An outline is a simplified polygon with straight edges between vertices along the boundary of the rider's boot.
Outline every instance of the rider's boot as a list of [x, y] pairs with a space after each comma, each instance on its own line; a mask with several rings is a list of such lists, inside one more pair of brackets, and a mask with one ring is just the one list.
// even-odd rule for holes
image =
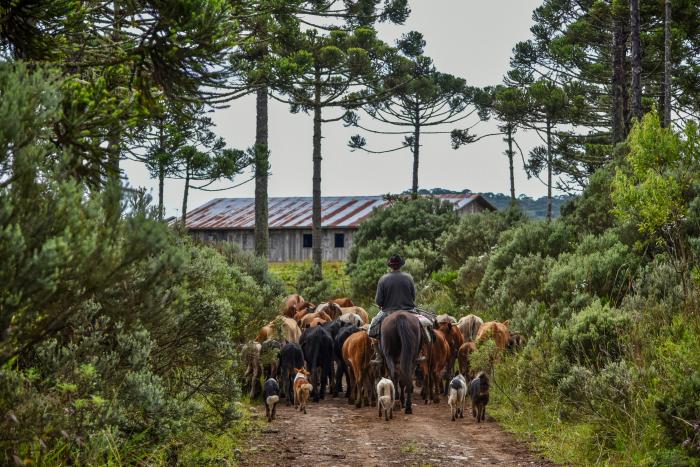
[[375, 354], [373, 359], [369, 361], [372, 365], [384, 365], [384, 361], [383, 354], [380, 348], [379, 341], [378, 339], [372, 339], [371, 345], [373, 350]]

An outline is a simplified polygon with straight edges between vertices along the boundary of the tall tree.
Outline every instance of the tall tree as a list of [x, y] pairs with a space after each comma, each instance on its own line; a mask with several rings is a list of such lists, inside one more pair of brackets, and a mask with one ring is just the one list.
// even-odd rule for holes
[[611, 86], [612, 88], [612, 108], [611, 112], [612, 124], [612, 143], [615, 144], [624, 140], [628, 134], [629, 128], [628, 120], [629, 108], [629, 92], [627, 82], [627, 44], [630, 33], [628, 17], [627, 11], [623, 10], [624, 1], [613, 5], [611, 17], [613, 25], [612, 76]]
[[[312, 207], [312, 252], [314, 275], [318, 278], [322, 277], [321, 171], [322, 157], [322, 129], [324, 123], [342, 120], [346, 108], [356, 108], [368, 97], [361, 94], [369, 76], [375, 72], [374, 65], [389, 49], [376, 36], [376, 32], [370, 28], [358, 28], [353, 31], [335, 30], [326, 35], [316, 30], [308, 30], [299, 36], [287, 60], [280, 62], [276, 83], [277, 88], [284, 91], [287, 97], [278, 99], [291, 104], [293, 113], [301, 111], [313, 114], [313, 166], [312, 189], [313, 200]], [[341, 110], [340, 115], [324, 117], [324, 111]]]
[[472, 105], [474, 90], [467, 85], [465, 80], [436, 70], [431, 59], [423, 54], [425, 42], [421, 33], [413, 31], [403, 36], [396, 44], [401, 55], [390, 61], [383, 77], [372, 85], [369, 92], [381, 97], [369, 100], [363, 109], [373, 120], [398, 128], [398, 130], [388, 130], [372, 129], [362, 126], [356, 113], [346, 114], [346, 124], [376, 134], [404, 135], [403, 143], [397, 147], [385, 150], [373, 150], [366, 147], [366, 139], [360, 135], [356, 135], [351, 138], [349, 145], [353, 150], [360, 149], [373, 154], [386, 153], [408, 148], [413, 156], [411, 195], [416, 198], [419, 188], [419, 172], [421, 137], [426, 134], [449, 134], [451, 130], [441, 130], [443, 126], [455, 123], [468, 117], [477, 111]]
[[64, 120], [55, 126], [55, 141], [72, 160], [72, 173], [65, 174], [87, 182], [96, 190], [117, 173], [118, 155], [125, 155], [128, 142], [138, 139], [139, 133], [157, 112], [159, 96], [164, 95], [183, 100], [217, 102], [231, 96], [226, 81], [230, 75], [228, 56], [237, 42], [238, 27], [232, 11], [222, 0], [176, 0], [169, 2], [88, 0], [77, 7], [74, 1], [41, 0], [37, 2], [13, 2], [0, 8], [0, 53], [6, 57], [19, 58], [60, 67], [66, 76], [62, 89], [65, 101], [63, 111]]
[[268, 141], [269, 137], [269, 129], [268, 116], [269, 112], [270, 74], [273, 67], [272, 63], [279, 58], [277, 54], [278, 44], [285, 41], [287, 36], [295, 34], [299, 27], [295, 14], [301, 6], [301, 0], [284, 2], [273, 0], [257, 0], [248, 2], [231, 2], [243, 18], [242, 24], [245, 36], [241, 46], [234, 55], [233, 65], [237, 78], [237, 86], [245, 92], [249, 92], [255, 94], [256, 116], [256, 126], [253, 150], [253, 167], [255, 178], [255, 219], [254, 236], [255, 254], [267, 259], [269, 243], [268, 220], [268, 177], [270, 166], [269, 161], [270, 153]]
[[639, 0], [630, 0], [630, 20], [631, 38], [632, 72], [631, 92], [632, 100], [631, 110], [633, 118], [640, 121], [643, 115], [642, 102], [642, 84], [641, 80], [642, 74], [642, 56], [641, 33], [641, 18]]
[[671, 0], [664, 0], [664, 69], [663, 90], [662, 94], [663, 102], [663, 126], [667, 128], [671, 126], [671, 112], [672, 108], [671, 93], [671, 18]]
[[[498, 129], [507, 147], [504, 153], [508, 159], [509, 165], [509, 173], [510, 195], [512, 205], [517, 203], [514, 172], [514, 159], [515, 153], [514, 148], [517, 144], [515, 137], [516, 132], [526, 116], [528, 109], [528, 103], [526, 94], [520, 87], [498, 85], [494, 87], [486, 87], [475, 94], [475, 103], [483, 119], [493, 114], [499, 122]], [[457, 150], [462, 144], [474, 142], [474, 139], [460, 131], [453, 131], [452, 136], [453, 148]]]
[[[402, 23], [409, 13], [406, 0], [389, 0], [380, 8], [375, 0], [353, 0], [340, 3], [334, 0], [295, 0], [283, 2], [276, 0], [254, 0], [249, 2], [232, 2], [235, 8], [240, 10], [247, 36], [237, 55], [235, 63], [245, 87], [256, 94], [256, 114], [255, 159], [255, 251], [258, 256], [267, 258], [269, 241], [268, 224], [268, 199], [267, 190], [270, 152], [268, 142], [269, 133], [268, 120], [269, 94], [274, 91], [270, 77], [274, 61], [280, 59], [279, 52], [302, 25], [318, 30], [326, 30], [370, 25], [378, 21]], [[328, 20], [335, 24], [327, 25]]]
[[164, 178], [184, 180], [181, 219], [182, 223], [186, 225], [189, 193], [190, 189], [209, 191], [219, 191], [230, 188], [217, 189], [209, 188], [214, 182], [221, 180], [231, 180], [252, 163], [250, 152], [227, 148], [223, 139], [215, 134], [212, 129], [214, 125], [210, 118], [205, 115], [202, 105], [186, 106], [171, 105], [166, 114], [162, 115], [155, 129], [156, 137], [150, 151], [152, 157], [146, 158], [146, 164], [151, 174], [159, 178], [159, 208], [163, 213], [162, 198], [162, 187]]
[[546, 169], [547, 203], [547, 220], [552, 220], [552, 193], [555, 158], [555, 151], [558, 137], [556, 130], [558, 125], [567, 122], [570, 111], [570, 101], [565, 89], [549, 81], [539, 80], [530, 85], [526, 90], [528, 103], [527, 117], [523, 120], [523, 125], [537, 132], [544, 144], [535, 148], [531, 151], [527, 167], [530, 173], [537, 174]]

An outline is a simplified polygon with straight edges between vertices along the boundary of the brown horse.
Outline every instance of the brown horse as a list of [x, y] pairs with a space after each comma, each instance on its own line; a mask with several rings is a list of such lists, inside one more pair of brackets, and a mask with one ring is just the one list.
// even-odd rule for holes
[[473, 342], [465, 342], [460, 348], [458, 353], [459, 369], [460, 373], [469, 381], [472, 379], [473, 375], [470, 366], [470, 357], [472, 353], [476, 351], [476, 344]]
[[477, 334], [483, 322], [482, 318], [472, 314], [469, 314], [458, 321], [457, 325], [463, 334], [464, 342], [476, 341]]
[[337, 298], [330, 301], [340, 306], [341, 307], [351, 307], [355, 306], [355, 305], [351, 299], [346, 297], [342, 297], [344, 298]]
[[309, 327], [311, 322], [316, 318], [320, 318], [324, 322], [329, 322], [332, 320], [330, 316], [323, 311], [316, 311], [318, 312], [309, 313], [304, 316], [300, 321], [300, 325], [301, 329], [305, 329]]
[[331, 319], [335, 319], [339, 317], [342, 313], [341, 307], [333, 302], [325, 302], [318, 305], [315, 310], [317, 312], [323, 312], [327, 314]]
[[298, 294], [293, 294], [286, 297], [286, 298], [282, 308], [282, 314], [287, 317], [293, 318], [295, 313], [298, 311], [297, 306], [298, 305], [304, 302], [303, 297]]
[[381, 328], [381, 348], [390, 376], [394, 383], [396, 388], [401, 387], [401, 394], [400, 399], [407, 415], [412, 413], [413, 382], [417, 358], [421, 347], [422, 335], [421, 326], [417, 315], [409, 312], [398, 311], [390, 314], [383, 322]]
[[[298, 343], [301, 335], [301, 330], [297, 324], [293, 319], [281, 316], [277, 316], [274, 320], [269, 323], [260, 330], [255, 340], [260, 343], [261, 343], [269, 339], [273, 339], [284, 343], [291, 342]], [[282, 335], [278, 335], [278, 330], [281, 330]]]
[[426, 342], [423, 347], [423, 352], [426, 357], [425, 361], [421, 363], [424, 379], [423, 387], [421, 393], [426, 404], [431, 400], [435, 403], [439, 403], [439, 395], [442, 391], [442, 375], [446, 367], [450, 357], [450, 346], [444, 334], [440, 329], [436, 329], [433, 334], [434, 340], [429, 343]]
[[503, 322], [490, 321], [485, 323], [480, 327], [475, 340], [478, 344], [492, 337], [496, 344], [499, 349], [506, 349], [508, 344], [510, 334], [509, 333], [509, 321], [507, 320]]
[[350, 335], [345, 341], [342, 348], [342, 355], [348, 369], [348, 379], [349, 393], [348, 403], [353, 405], [353, 401], [357, 408], [361, 408], [363, 403], [369, 406], [373, 403], [373, 369], [370, 363], [373, 354], [371, 346], [371, 340], [366, 332], [357, 332]]
[[437, 324], [436, 328], [442, 332], [450, 348], [450, 352], [444, 376], [444, 395], [447, 395], [449, 383], [453, 379], [455, 366], [459, 349], [464, 342], [463, 334], [456, 324], [450, 321], [443, 320]]

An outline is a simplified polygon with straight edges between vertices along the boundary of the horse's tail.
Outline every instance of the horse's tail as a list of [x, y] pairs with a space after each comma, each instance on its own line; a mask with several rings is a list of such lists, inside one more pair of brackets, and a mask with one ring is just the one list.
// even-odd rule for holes
[[401, 345], [401, 355], [400, 359], [402, 383], [407, 387], [412, 384], [414, 368], [419, 344], [420, 344], [420, 333], [417, 340], [411, 336], [412, 332], [408, 318], [405, 316], [401, 315], [396, 318], [396, 327]]

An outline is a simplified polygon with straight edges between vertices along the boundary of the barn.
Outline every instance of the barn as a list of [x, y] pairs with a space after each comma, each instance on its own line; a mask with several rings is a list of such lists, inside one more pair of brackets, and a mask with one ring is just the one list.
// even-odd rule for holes
[[[202, 241], [224, 241], [237, 243], [245, 250], [254, 250], [254, 198], [217, 198], [187, 213], [186, 227], [191, 236]], [[274, 262], [299, 261], [311, 260], [312, 240], [312, 197], [281, 197], [269, 199], [269, 261]], [[382, 196], [322, 197], [323, 261], [344, 261], [352, 244], [353, 235], [362, 221], [371, 215], [374, 210], [386, 206], [390, 201]], [[435, 195], [435, 197], [452, 203], [460, 216], [495, 209], [488, 201], [478, 194]]]

